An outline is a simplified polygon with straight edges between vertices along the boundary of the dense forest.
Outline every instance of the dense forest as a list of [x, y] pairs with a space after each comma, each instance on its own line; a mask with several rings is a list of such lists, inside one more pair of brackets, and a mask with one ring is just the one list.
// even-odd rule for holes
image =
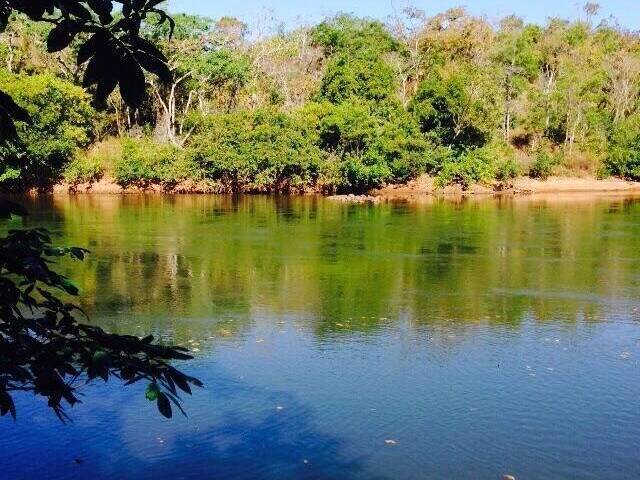
[[[82, 86], [85, 65], [75, 62], [83, 38], [77, 38], [69, 49], [50, 55], [46, 39], [51, 28], [16, 15], [0, 37], [0, 87], [31, 113], [32, 125], [18, 124], [19, 140], [0, 146], [0, 185], [6, 189], [46, 188], [61, 181], [74, 185], [108, 178], [123, 186], [161, 185], [165, 188], [219, 192], [315, 191], [328, 192], [362, 191], [385, 184], [404, 182], [423, 173], [435, 176], [439, 185], [483, 183], [503, 187], [520, 174], [543, 179], [554, 174], [609, 176], [640, 180], [640, 35], [623, 29], [613, 21], [599, 21], [597, 4], [586, 4], [582, 20], [550, 19], [546, 25], [533, 25], [511, 16], [496, 24], [456, 8], [431, 17], [412, 7], [385, 22], [343, 14], [314, 25], [291, 29], [249, 26], [234, 18], [213, 19], [185, 14], [174, 14], [176, 25], [171, 36], [167, 24], [146, 23], [143, 34], [158, 44], [169, 59], [173, 78], [167, 82], [148, 76], [146, 102], [135, 111], [127, 107], [117, 92], [100, 106]], [[148, 71], [154, 71], [153, 57], [149, 56]]]

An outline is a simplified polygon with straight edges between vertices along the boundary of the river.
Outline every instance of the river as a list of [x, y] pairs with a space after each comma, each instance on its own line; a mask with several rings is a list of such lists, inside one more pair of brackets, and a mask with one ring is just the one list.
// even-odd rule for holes
[[18, 397], [18, 420], [0, 419], [0, 478], [22, 479], [267, 479], [499, 479], [507, 473], [521, 479], [639, 479], [640, 471], [640, 200], [617, 197], [462, 199], [426, 199], [422, 202], [347, 205], [316, 197], [132, 196], [87, 196], [29, 199], [30, 218], [12, 221], [10, 226], [45, 226], [53, 232], [56, 244], [88, 247], [93, 252], [85, 262], [66, 262], [59, 266], [81, 288], [81, 302], [93, 322], [113, 332], [141, 335], [153, 333], [164, 341], [192, 347], [196, 359], [180, 366], [206, 384], [185, 401], [188, 418], [163, 419], [144, 397], [144, 386], [123, 388], [114, 382], [84, 387], [83, 403], [68, 411], [74, 424], [62, 425], [43, 403], [28, 396]]

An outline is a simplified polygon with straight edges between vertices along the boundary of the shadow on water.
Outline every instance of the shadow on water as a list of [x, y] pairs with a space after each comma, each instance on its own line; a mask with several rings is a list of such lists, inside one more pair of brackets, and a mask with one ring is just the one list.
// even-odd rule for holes
[[72, 410], [73, 425], [62, 426], [51, 416], [42, 416], [39, 411], [28, 412], [34, 406], [22, 398], [22, 415], [17, 423], [3, 425], [4, 436], [0, 441], [0, 462], [4, 468], [0, 477], [14, 480], [90, 478], [94, 480], [113, 479], [194, 480], [198, 479], [273, 480], [285, 478], [350, 480], [383, 478], [365, 472], [359, 460], [347, 457], [340, 439], [317, 429], [312, 411], [289, 393], [270, 391], [230, 379], [219, 371], [212, 373], [210, 365], [200, 376], [206, 375], [211, 383], [187, 402], [189, 419], [178, 418], [168, 421], [159, 418], [141, 399], [141, 391], [109, 389], [108, 398], [102, 400], [97, 391], [90, 392], [91, 403]]

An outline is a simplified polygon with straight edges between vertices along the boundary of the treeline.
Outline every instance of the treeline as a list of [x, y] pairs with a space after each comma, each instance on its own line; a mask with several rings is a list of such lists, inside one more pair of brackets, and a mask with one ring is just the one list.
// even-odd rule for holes
[[91, 105], [91, 96], [79, 86], [84, 72], [76, 65], [74, 48], [56, 55], [45, 54], [48, 28], [17, 16], [0, 36], [0, 86], [30, 112], [34, 123], [19, 126], [20, 141], [0, 147], [0, 184], [6, 188], [46, 187], [63, 179], [74, 185], [108, 177], [123, 185], [194, 185], [214, 191], [360, 191], [392, 182], [404, 182], [424, 172], [436, 176], [439, 185], [485, 183], [504, 187], [518, 174], [542, 178], [555, 174], [582, 174], [640, 179], [640, 36], [609, 21], [597, 23], [598, 5], [586, 4], [584, 19], [571, 22], [553, 18], [544, 26], [528, 24], [516, 17], [507, 17], [496, 25], [457, 8], [432, 17], [412, 8], [386, 22], [340, 15], [313, 26], [269, 33], [249, 32], [247, 25], [233, 18], [212, 19], [182, 14], [175, 15], [176, 27], [170, 40], [167, 26], [145, 25], [145, 34], [168, 55], [174, 79], [168, 84], [149, 76], [147, 101], [133, 112], [114, 93], [104, 105]]

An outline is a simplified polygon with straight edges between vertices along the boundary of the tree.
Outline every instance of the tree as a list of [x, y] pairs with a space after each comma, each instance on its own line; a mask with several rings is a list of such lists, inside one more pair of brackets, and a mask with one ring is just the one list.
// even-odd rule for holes
[[[128, 384], [149, 380], [146, 395], [166, 418], [172, 416], [172, 403], [182, 411], [178, 390], [191, 394], [191, 385], [201, 386], [199, 381], [182, 373], [170, 365], [170, 361], [191, 359], [184, 348], [154, 344], [152, 336], [141, 339], [131, 336], [110, 334], [97, 327], [80, 323], [77, 318], [83, 314], [79, 308], [59, 298], [55, 293], [76, 296], [79, 290], [67, 279], [50, 268], [52, 261], [63, 256], [82, 260], [88, 251], [80, 248], [54, 248], [47, 232], [42, 229], [12, 231], [0, 241], [0, 415], [17, 415], [12, 394], [23, 391], [47, 398], [49, 406], [62, 421], [68, 418], [64, 407], [79, 402], [77, 390], [81, 384], [100, 378], [106, 382], [112, 376]], [[118, 85], [123, 99], [132, 106], [140, 105], [144, 96], [144, 69], [166, 78], [171, 76], [164, 55], [150, 42], [139, 36], [141, 24], [149, 13], [158, 14], [161, 22], [174, 22], [157, 7], [161, 0], [40, 0], [36, 1], [0, 0], [0, 25], [4, 30], [11, 15], [16, 12], [24, 13], [35, 21], [53, 24], [47, 40], [48, 52], [56, 52], [67, 48], [75, 38], [85, 34], [89, 36], [78, 50], [78, 64], [88, 62], [84, 77], [85, 86], [96, 85], [96, 100], [103, 101]], [[0, 139], [5, 142], [17, 138], [16, 120], [28, 122], [31, 116], [6, 93], [0, 91]], [[0, 206], [0, 217], [26, 213], [15, 204], [4, 202]], [[112, 14], [115, 2], [122, 5], [122, 11], [115, 18]]]
[[365, 100], [378, 102], [392, 97], [396, 90], [396, 82], [394, 70], [385, 60], [384, 56], [400, 50], [399, 44], [380, 22], [358, 19], [345, 14], [328, 21], [323, 22], [312, 31], [312, 39], [314, 44], [323, 48], [327, 59], [326, 70], [320, 85], [320, 97], [334, 103], [340, 103], [355, 97]]
[[[0, 30], [5, 30], [13, 13], [26, 14], [33, 21], [47, 23], [53, 26], [47, 37], [47, 48], [50, 53], [62, 51], [77, 38], [83, 40], [77, 54], [77, 64], [86, 64], [83, 82], [84, 87], [95, 86], [95, 99], [100, 104], [118, 87], [125, 102], [132, 107], [138, 107], [145, 97], [145, 70], [167, 80], [171, 79], [171, 73], [166, 63], [166, 58], [154, 44], [141, 37], [140, 32], [143, 21], [153, 14], [157, 15], [159, 22], [173, 25], [173, 20], [158, 6], [163, 0], [36, 0], [32, 1], [14, 0], [0, 0]], [[16, 138], [15, 120], [29, 122], [28, 113], [7, 94], [0, 90], [0, 141]], [[113, 7], [121, 4], [121, 10], [116, 13]]]
[[499, 105], [497, 87], [486, 69], [476, 69], [467, 64], [451, 64], [446, 67], [434, 69], [419, 86], [418, 91], [410, 105], [410, 109], [416, 117], [423, 131], [437, 143], [459, 149], [484, 146], [490, 140], [495, 129], [499, 123], [499, 112], [495, 106]]
[[3, 188], [23, 190], [30, 188], [45, 188], [59, 179], [61, 170], [73, 156], [79, 148], [86, 147], [92, 139], [97, 115], [95, 110], [90, 106], [90, 98], [83, 89], [50, 74], [14, 75], [0, 72], [0, 88], [6, 91], [27, 110], [31, 119], [30, 124], [17, 123], [18, 138], [12, 142], [0, 144], [0, 184]]

